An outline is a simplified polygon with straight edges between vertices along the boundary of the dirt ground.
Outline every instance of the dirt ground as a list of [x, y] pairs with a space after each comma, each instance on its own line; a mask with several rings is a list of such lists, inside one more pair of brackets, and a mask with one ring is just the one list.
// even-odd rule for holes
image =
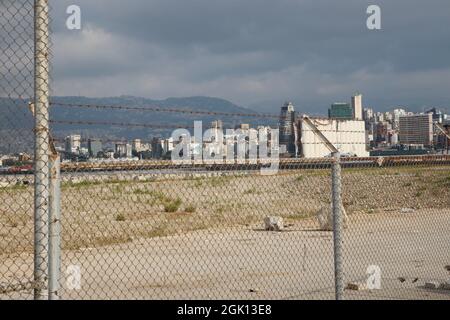
[[[330, 299], [334, 297], [333, 280], [332, 233], [317, 231], [314, 220], [306, 219], [294, 223], [284, 232], [264, 232], [259, 224], [237, 227], [194, 231], [187, 234], [154, 238], [143, 238], [120, 245], [65, 251], [63, 256], [62, 297], [70, 299], [117, 299], [122, 298], [165, 299]], [[345, 291], [345, 299], [450, 299], [450, 291], [430, 290], [423, 288], [426, 281], [435, 280], [442, 282], [450, 278], [450, 274], [444, 268], [450, 261], [450, 209], [424, 209], [408, 213], [392, 212], [375, 215], [353, 215], [345, 232], [344, 243], [345, 282], [365, 282], [368, 276], [366, 272], [368, 265], [378, 265], [381, 270], [381, 290]], [[64, 273], [70, 264], [79, 266], [81, 271], [81, 290], [69, 290], [66, 283], [69, 275]], [[13, 264], [19, 269], [24, 270], [32, 260], [30, 254], [22, 254]], [[31, 297], [25, 291], [7, 296], [19, 298]], [[3, 263], [11, 266], [13, 262], [8, 260]]]
[[[314, 212], [329, 204], [331, 182], [328, 170], [291, 170], [272, 176], [243, 175], [210, 177], [188, 176], [176, 179], [156, 178], [142, 174], [143, 179], [124, 180], [114, 173], [97, 180], [97, 176], [78, 175], [76, 180], [65, 179], [62, 189], [63, 239], [62, 284], [67, 280], [66, 270], [70, 264], [81, 267], [82, 290], [62, 290], [62, 297], [80, 299], [122, 298], [191, 299], [201, 298], [248, 299], [328, 299], [333, 298], [333, 275], [332, 234], [318, 230]], [[366, 268], [373, 264], [382, 269], [382, 289], [369, 291], [346, 291], [346, 298], [383, 298], [449, 299], [449, 293], [422, 289], [426, 280], [444, 281], [450, 277], [444, 266], [450, 264], [450, 167], [409, 168], [345, 169], [343, 175], [343, 203], [351, 219], [344, 240], [344, 258], [346, 281], [367, 281]], [[8, 285], [26, 283], [32, 278], [32, 207], [32, 187], [12, 187], [0, 189], [0, 288], [9, 291], [0, 298], [30, 298], [30, 290], [12, 290]], [[268, 215], [282, 216], [288, 226], [285, 232], [275, 233], [262, 231], [262, 218]]]

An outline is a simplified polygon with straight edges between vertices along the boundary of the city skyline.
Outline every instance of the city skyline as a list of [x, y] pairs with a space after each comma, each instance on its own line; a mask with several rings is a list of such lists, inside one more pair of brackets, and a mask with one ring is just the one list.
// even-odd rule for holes
[[198, 0], [189, 3], [168, 1], [128, 1], [126, 10], [116, 1], [78, 1], [82, 14], [81, 30], [68, 30], [65, 25], [66, 7], [72, 2], [65, 0], [55, 3], [52, 27], [54, 34], [54, 93], [58, 95], [112, 96], [111, 92], [157, 99], [169, 97], [204, 96], [221, 97], [243, 106], [267, 112], [287, 99], [305, 107], [308, 114], [319, 110], [331, 100], [342, 100], [355, 89], [366, 93], [367, 104], [383, 111], [392, 106], [401, 105], [420, 111], [425, 107], [448, 107], [450, 75], [448, 36], [449, 30], [443, 27], [450, 17], [449, 3], [440, 1], [377, 1], [382, 10], [382, 30], [370, 31], [366, 27], [368, 1], [288, 1], [266, 2], [261, 6], [254, 1], [229, 1], [217, 2]]

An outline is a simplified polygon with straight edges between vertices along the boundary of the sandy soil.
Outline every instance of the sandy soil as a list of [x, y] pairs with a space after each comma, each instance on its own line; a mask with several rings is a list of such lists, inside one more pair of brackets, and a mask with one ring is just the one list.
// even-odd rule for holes
[[[319, 231], [316, 220], [310, 216], [329, 202], [330, 178], [327, 171], [285, 171], [273, 177], [253, 176], [219, 177], [211, 178], [151, 179], [147, 181], [121, 181], [111, 178], [110, 183], [64, 183], [62, 199], [63, 225], [63, 284], [67, 276], [64, 272], [69, 264], [79, 265], [82, 271], [82, 287], [80, 291], [63, 289], [62, 293], [65, 298], [289, 298], [333, 298], [332, 233]], [[351, 219], [344, 240], [346, 276], [347, 281], [365, 281], [367, 266], [378, 265], [382, 270], [383, 290], [372, 291], [346, 292], [347, 298], [449, 298], [448, 292], [430, 292], [420, 287], [426, 280], [435, 279], [442, 281], [449, 277], [443, 266], [450, 264], [450, 209], [449, 167], [409, 168], [346, 170], [343, 177], [343, 200]], [[31, 276], [32, 263], [31, 256], [32, 230], [30, 201], [33, 187], [4, 189], [0, 191], [1, 239], [0, 289], [7, 284], [27, 283]], [[262, 218], [267, 215], [281, 215], [289, 226], [285, 232], [275, 233], [262, 231]], [[29, 290], [8, 293], [2, 297], [28, 298]], [[397, 277], [403, 277], [406, 281], [400, 282]]]

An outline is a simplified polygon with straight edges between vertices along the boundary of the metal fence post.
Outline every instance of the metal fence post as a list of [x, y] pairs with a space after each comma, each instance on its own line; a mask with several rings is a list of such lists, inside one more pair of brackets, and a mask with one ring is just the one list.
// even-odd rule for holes
[[342, 203], [341, 194], [341, 175], [340, 152], [334, 152], [333, 155], [332, 178], [332, 201], [333, 223], [334, 258], [335, 282], [335, 296], [336, 300], [343, 300], [344, 286], [342, 260], [342, 226], [343, 220], [341, 208]]
[[49, 106], [49, 65], [48, 61], [49, 53], [48, 41], [49, 36], [48, 25], [48, 0], [34, 0], [34, 7], [35, 48], [34, 69], [35, 132], [35, 149], [34, 172], [35, 181], [34, 208], [34, 299], [47, 299], [48, 257], [49, 187], [49, 114], [48, 110]]
[[50, 194], [49, 199], [50, 203], [49, 220], [49, 277], [48, 284], [49, 300], [59, 300], [59, 294], [60, 263], [61, 259], [61, 228], [60, 193], [60, 156], [56, 153], [52, 153], [50, 156]]

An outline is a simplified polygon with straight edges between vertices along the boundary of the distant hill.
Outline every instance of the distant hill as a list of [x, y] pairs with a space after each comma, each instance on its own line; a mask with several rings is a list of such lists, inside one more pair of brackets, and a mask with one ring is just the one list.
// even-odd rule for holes
[[[257, 113], [256, 111], [236, 105], [229, 101], [220, 98], [204, 97], [169, 98], [164, 100], [154, 100], [145, 98], [129, 96], [98, 98], [74, 97], [52, 97], [53, 104], [50, 111], [51, 120], [127, 123], [135, 124], [176, 125], [190, 127], [196, 119], [203, 121], [204, 127], [209, 127], [211, 121], [219, 119], [223, 121], [225, 127], [233, 127], [241, 123], [249, 123], [254, 126], [259, 125], [276, 125], [276, 119], [268, 119], [255, 117], [212, 115], [203, 115], [179, 113], [90, 108], [69, 107], [58, 105], [58, 103], [65, 104], [101, 106], [121, 106], [146, 108], [177, 109], [196, 111], [230, 113]], [[27, 101], [0, 98], [0, 111], [5, 116], [0, 118], [0, 135], [4, 138], [0, 144], [0, 152], [5, 152], [5, 149], [15, 151], [23, 148], [14, 148], [15, 140], [26, 143], [28, 148], [32, 148], [32, 140], [27, 132], [33, 128], [33, 120], [27, 106]], [[85, 138], [94, 137], [108, 139], [131, 139], [138, 138], [148, 140], [156, 136], [168, 137], [174, 129], [161, 129], [126, 126], [118, 126], [100, 125], [96, 126], [85, 124], [51, 124], [52, 134], [57, 138], [62, 138], [69, 134], [79, 133]], [[19, 138], [23, 133], [24, 139]]]

